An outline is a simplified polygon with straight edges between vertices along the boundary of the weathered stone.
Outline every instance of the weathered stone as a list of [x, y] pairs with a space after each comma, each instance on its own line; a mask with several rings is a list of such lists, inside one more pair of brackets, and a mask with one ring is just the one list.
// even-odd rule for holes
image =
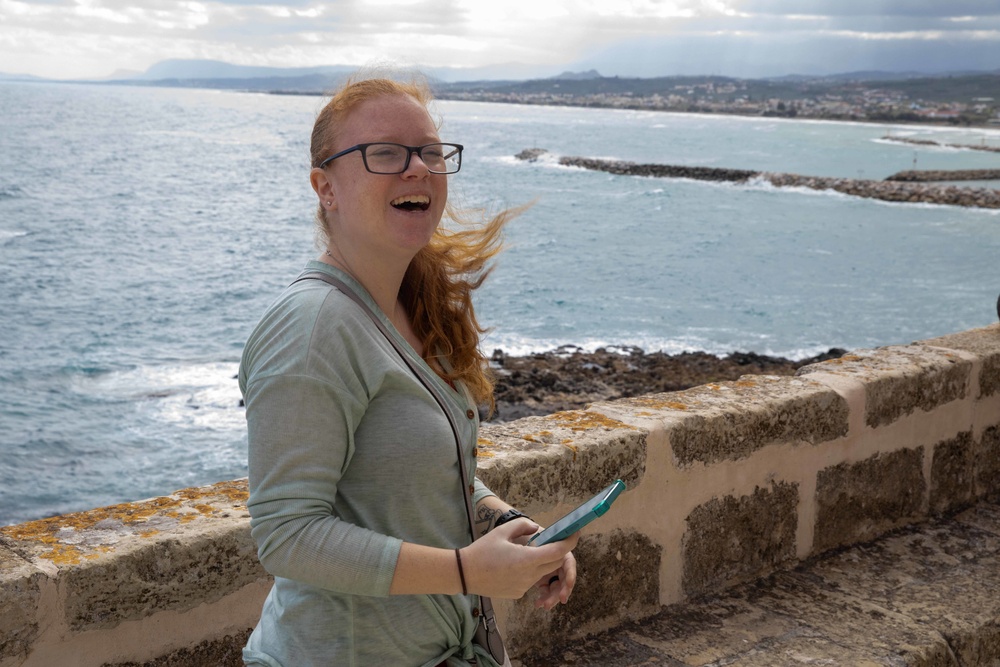
[[916, 410], [928, 411], [966, 396], [971, 363], [954, 353], [936, 348], [915, 345], [880, 348], [875, 350], [860, 350], [839, 358], [804, 367], [796, 375], [803, 376], [819, 373], [857, 377], [864, 382], [866, 395], [865, 423], [873, 428], [894, 422]]
[[40, 584], [46, 575], [0, 543], [0, 614], [0, 663], [5, 659], [26, 656], [39, 633], [38, 603], [41, 597]]
[[[990, 326], [923, 341], [922, 344], [956, 350], [966, 351], [973, 354], [980, 359], [982, 366], [979, 373], [979, 386], [980, 396], [992, 396], [1000, 393], [1000, 324], [995, 324]], [[1000, 308], [1000, 299], [997, 306]]]
[[919, 517], [926, 486], [923, 474], [923, 448], [900, 450], [886, 454], [879, 454], [854, 464], [843, 463], [821, 470], [817, 477], [816, 501], [817, 513], [813, 542], [813, 553], [819, 553], [835, 547], [869, 540]]
[[520, 655], [549, 648], [553, 636], [572, 638], [608, 629], [629, 618], [637, 618], [654, 614], [659, 609], [659, 577], [662, 548], [639, 533], [616, 530], [605, 534], [589, 534], [583, 537], [574, 551], [578, 566], [578, 580], [569, 604], [558, 606], [550, 612], [534, 609], [531, 596], [515, 603], [518, 625], [508, 628], [508, 645]]
[[147, 662], [106, 663], [101, 667], [244, 667], [242, 651], [252, 630], [251, 627], [242, 633], [226, 636], [214, 641], [205, 641], [190, 649], [183, 649]]
[[1000, 660], [1000, 642], [996, 642], [1000, 619], [1000, 524], [1000, 507], [986, 505], [976, 507], [950, 521], [916, 529], [912, 528], [890, 537], [817, 562], [811, 572], [834, 591], [848, 591], [859, 598], [862, 591], [865, 600], [890, 614], [909, 618], [926, 628], [932, 628], [945, 639], [961, 665], [988, 665]]
[[960, 433], [956, 438], [934, 445], [930, 489], [930, 511], [934, 513], [949, 513], [968, 507], [974, 501], [975, 461], [976, 451], [974, 447], [971, 432]]
[[664, 416], [673, 454], [679, 466], [741, 459], [768, 445], [803, 442], [815, 445], [846, 435], [848, 427], [848, 407], [845, 399], [828, 387], [808, 379], [768, 376], [744, 376], [738, 381], [709, 384], [689, 390], [619, 400], [611, 404], [596, 404], [593, 408], [621, 414], [621, 407], [641, 416]]
[[775, 483], [768, 489], [758, 488], [749, 496], [714, 499], [694, 509], [687, 517], [687, 529], [683, 540], [684, 566], [683, 587], [688, 596], [728, 587], [769, 573], [795, 557], [796, 549], [798, 486], [790, 483]]
[[978, 497], [994, 501], [1000, 501], [1000, 425], [985, 430], [980, 441], [978, 455], [976, 459], [976, 493]]
[[113, 627], [126, 620], [138, 619], [160, 611], [187, 608], [216, 600], [267, 575], [256, 559], [256, 548], [249, 534], [249, 518], [245, 505], [247, 495], [245, 479], [181, 491], [171, 496], [109, 507], [1, 528], [0, 533], [17, 553], [31, 561], [46, 561], [56, 567], [65, 599], [66, 622], [73, 631]]
[[531, 417], [508, 423], [482, 426], [478, 448], [478, 475], [490, 489], [530, 514], [552, 509], [561, 503], [577, 504], [587, 499], [617, 479], [622, 479], [628, 488], [637, 485], [645, 471], [647, 431], [620, 422], [594, 411], [565, 411], [542, 417]]
[[720, 667], [724, 665], [787, 667], [802, 665], [841, 665], [855, 667], [957, 667], [1000, 664], [1000, 645], [996, 641], [1000, 615], [1000, 505], [981, 504], [947, 521], [926, 525], [803, 564], [799, 568], [731, 589], [725, 593], [667, 607], [654, 617], [623, 624], [610, 632], [559, 644], [548, 650], [517, 655], [523, 667], [558, 665], [613, 667], [644, 665]]

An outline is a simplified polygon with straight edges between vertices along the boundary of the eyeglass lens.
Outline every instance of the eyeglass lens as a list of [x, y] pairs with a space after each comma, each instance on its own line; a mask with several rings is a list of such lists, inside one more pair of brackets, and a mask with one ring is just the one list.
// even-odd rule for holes
[[[368, 169], [373, 172], [387, 174], [402, 173], [407, 168], [411, 153], [411, 149], [402, 145], [391, 143], [375, 143], [367, 146], [364, 152], [365, 161]], [[461, 164], [461, 147], [453, 144], [430, 144], [417, 148], [416, 152], [431, 172], [448, 174], [457, 172]]]

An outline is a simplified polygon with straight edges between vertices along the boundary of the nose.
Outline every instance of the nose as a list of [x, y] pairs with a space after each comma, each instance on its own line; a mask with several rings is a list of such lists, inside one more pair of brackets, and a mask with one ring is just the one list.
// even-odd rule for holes
[[403, 173], [403, 177], [422, 177], [430, 174], [430, 170], [420, 155], [419, 149], [414, 148], [410, 150], [409, 161], [407, 166]]

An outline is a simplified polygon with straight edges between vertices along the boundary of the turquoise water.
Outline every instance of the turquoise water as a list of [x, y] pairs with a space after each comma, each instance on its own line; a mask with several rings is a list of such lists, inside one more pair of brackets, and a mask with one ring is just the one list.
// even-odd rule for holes
[[[265, 306], [315, 252], [312, 241], [313, 196], [307, 181], [307, 138], [321, 99], [193, 90], [45, 84], [0, 84], [0, 313], [0, 524], [131, 500], [245, 475], [245, 428], [234, 377], [243, 341]], [[481, 321], [494, 327], [483, 346], [521, 353], [571, 343], [590, 348], [614, 343], [665, 351], [702, 350], [720, 354], [739, 349], [801, 358], [834, 347], [860, 348], [906, 342], [992, 323], [1000, 284], [1000, 212], [886, 203], [806, 190], [613, 176], [558, 166], [553, 159], [526, 164], [512, 157], [523, 148], [544, 147], [556, 154], [878, 179], [903, 169], [997, 168], [998, 154], [882, 142], [887, 126], [603, 110], [442, 102], [443, 138], [467, 145], [463, 171], [452, 180], [452, 197], [471, 206], [493, 207], [537, 201], [508, 231], [509, 246], [477, 300]], [[1000, 142], [1000, 131], [911, 128], [891, 128], [892, 133], [952, 143]]]

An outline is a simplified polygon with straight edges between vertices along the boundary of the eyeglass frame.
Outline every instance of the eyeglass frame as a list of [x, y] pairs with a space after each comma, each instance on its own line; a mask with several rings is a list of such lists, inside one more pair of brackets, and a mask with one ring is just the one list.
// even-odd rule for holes
[[[409, 146], [393, 142], [370, 142], [356, 145], [339, 152], [327, 158], [321, 162], [318, 168], [324, 169], [331, 161], [355, 151], [360, 151], [365, 168], [369, 173], [380, 175], [394, 175], [403, 173], [408, 169], [413, 154], [415, 153], [424, 161], [422, 153], [424, 149], [433, 146], [452, 146], [458, 149], [458, 167], [455, 171], [449, 172], [435, 171], [428, 166], [428, 171], [433, 174], [448, 175], [460, 172], [464, 146], [460, 144], [440, 142], [431, 143], [420, 146]], [[389, 145], [401, 147], [407, 150], [405, 162], [401, 170], [392, 172], [380, 172], [374, 171], [369, 167], [367, 159], [367, 148], [374, 145]]]

